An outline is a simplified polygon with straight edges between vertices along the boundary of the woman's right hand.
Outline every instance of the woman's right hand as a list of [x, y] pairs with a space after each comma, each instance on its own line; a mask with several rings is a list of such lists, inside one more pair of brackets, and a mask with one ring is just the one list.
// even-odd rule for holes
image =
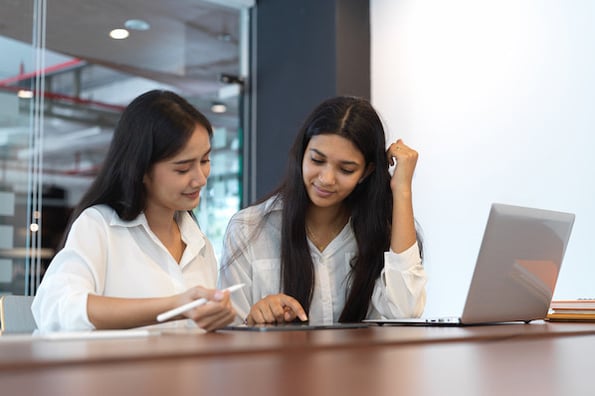
[[298, 318], [302, 321], [307, 321], [308, 318], [302, 306], [295, 298], [282, 293], [274, 295], [268, 295], [253, 305], [247, 318], [246, 319], [246, 324], [251, 325], [262, 323], [272, 323], [291, 322]]
[[213, 331], [229, 324], [234, 320], [236, 313], [231, 303], [229, 292], [213, 289], [209, 289], [199, 286], [195, 286], [178, 296], [180, 305], [202, 298], [206, 298], [209, 302], [198, 307], [185, 312], [183, 316], [193, 320], [199, 327], [207, 331]]

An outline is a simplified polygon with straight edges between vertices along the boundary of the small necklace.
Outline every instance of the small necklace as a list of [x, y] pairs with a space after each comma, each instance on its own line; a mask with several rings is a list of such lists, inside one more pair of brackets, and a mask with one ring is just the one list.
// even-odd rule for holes
[[307, 236], [321, 252], [331, 243], [344, 227], [340, 221], [335, 227], [328, 237], [324, 240], [318, 237], [310, 228], [307, 224], [305, 225], [306, 231]]

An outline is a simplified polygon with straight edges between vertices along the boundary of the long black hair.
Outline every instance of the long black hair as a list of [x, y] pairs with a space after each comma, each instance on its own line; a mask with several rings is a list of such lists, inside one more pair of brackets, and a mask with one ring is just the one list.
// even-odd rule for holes
[[137, 217], [145, 208], [147, 195], [143, 182], [143, 177], [155, 163], [170, 158], [180, 152], [191, 137], [197, 125], [203, 126], [211, 137], [213, 132], [211, 124], [205, 116], [185, 99], [173, 92], [161, 90], [152, 90], [138, 96], [124, 110], [115, 129], [111, 143], [102, 166], [92, 184], [73, 211], [63, 237], [61, 246], [62, 248], [72, 224], [82, 211], [91, 206], [99, 204], [106, 204], [113, 208], [121, 219], [129, 221]]
[[390, 186], [389, 164], [386, 156], [385, 133], [381, 119], [367, 100], [354, 97], [336, 97], [325, 101], [315, 108], [305, 121], [296, 138], [290, 151], [286, 175], [280, 187], [274, 192], [283, 202], [281, 249], [281, 280], [284, 293], [295, 297], [308, 313], [315, 285], [314, 268], [306, 237], [305, 218], [310, 201], [303, 182], [302, 163], [307, 145], [312, 137], [321, 134], [336, 134], [352, 142], [364, 156], [366, 169], [371, 165], [373, 170], [352, 192], [344, 202], [351, 216], [351, 223], [358, 247], [358, 254], [352, 259], [346, 302], [339, 319], [342, 322], [353, 322], [365, 319], [376, 281], [384, 267], [384, 252], [390, 249], [393, 198]]

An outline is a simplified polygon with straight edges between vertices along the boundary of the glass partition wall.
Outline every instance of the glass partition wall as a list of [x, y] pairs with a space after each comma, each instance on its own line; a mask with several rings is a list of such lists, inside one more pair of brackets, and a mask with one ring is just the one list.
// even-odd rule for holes
[[173, 90], [186, 98], [208, 116], [214, 127], [212, 162], [212, 172], [196, 212], [200, 224], [219, 255], [223, 233], [230, 217], [241, 205], [242, 102], [247, 60], [242, 58], [248, 41], [246, 29], [248, 11], [246, 5], [232, 7], [204, 1], [116, 0], [8, 0], [0, 14], [0, 116], [0, 294], [33, 295], [60, 241], [71, 210], [100, 168], [121, 110], [138, 94], [155, 88]]

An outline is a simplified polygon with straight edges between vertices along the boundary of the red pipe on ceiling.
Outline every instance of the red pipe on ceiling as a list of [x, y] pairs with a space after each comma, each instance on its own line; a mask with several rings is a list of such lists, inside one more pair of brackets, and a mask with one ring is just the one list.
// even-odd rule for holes
[[25, 80], [33, 78], [39, 75], [43, 72], [43, 74], [49, 74], [57, 72], [69, 68], [84, 64], [86, 62], [76, 58], [69, 61], [54, 65], [48, 67], [40, 71], [35, 71], [27, 73], [21, 73], [21, 69], [19, 74], [15, 76], [0, 80], [0, 86], [5, 86]]

